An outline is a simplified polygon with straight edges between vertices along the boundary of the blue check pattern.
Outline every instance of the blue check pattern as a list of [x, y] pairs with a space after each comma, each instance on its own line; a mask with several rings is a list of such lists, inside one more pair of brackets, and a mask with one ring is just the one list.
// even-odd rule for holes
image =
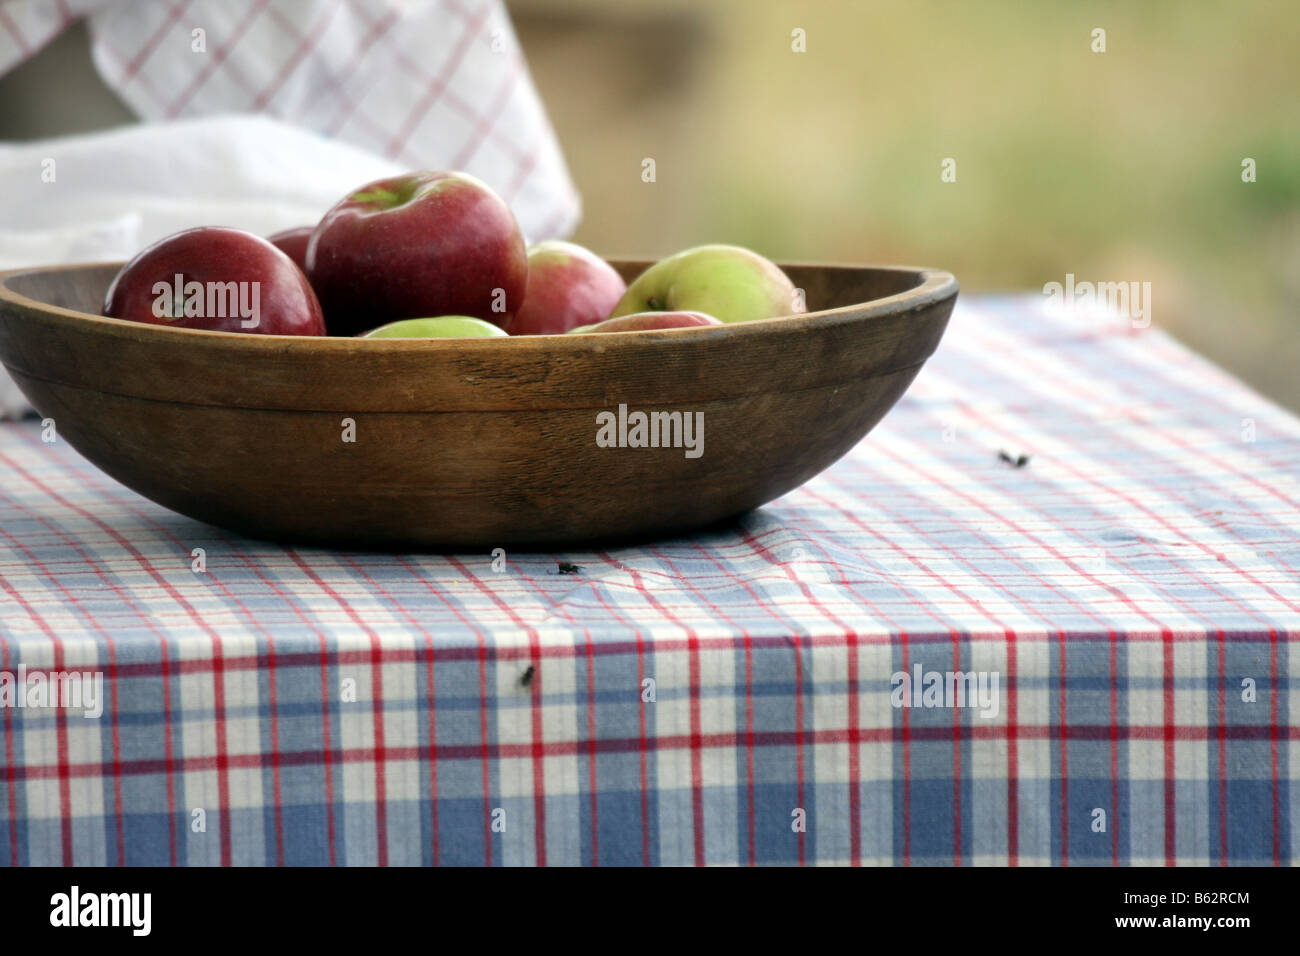
[[[99, 474], [40, 421], [0, 424], [0, 863], [120, 865], [1167, 864], [1291, 864], [1297, 857], [1297, 687], [1291, 655], [1300, 630], [1300, 421], [1160, 333], [1104, 313], [1062, 313], [1037, 296], [962, 300], [940, 349], [886, 421], [844, 459], [800, 489], [722, 529], [624, 550], [431, 556], [335, 552], [257, 543], [167, 512]], [[102, 711], [26, 704], [32, 675], [100, 674]], [[981, 676], [998, 694], [984, 709], [953, 696], [949, 672]]]

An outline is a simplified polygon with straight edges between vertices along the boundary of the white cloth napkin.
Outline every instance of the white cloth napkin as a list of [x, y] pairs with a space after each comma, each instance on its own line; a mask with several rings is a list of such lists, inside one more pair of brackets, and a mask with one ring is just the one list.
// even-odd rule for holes
[[[143, 246], [179, 229], [206, 224], [230, 225], [263, 234], [313, 222], [348, 190], [371, 179], [414, 168], [463, 168], [489, 183], [511, 204], [529, 241], [568, 235], [580, 218], [580, 203], [501, 0], [111, 0], [5, 0], [0, 3], [0, 74], [32, 55], [76, 18], [88, 16], [93, 60], [102, 78], [146, 122], [101, 134], [0, 146], [0, 269], [66, 262], [128, 258]], [[0, 417], [25, 411], [26, 403], [0, 371]]]

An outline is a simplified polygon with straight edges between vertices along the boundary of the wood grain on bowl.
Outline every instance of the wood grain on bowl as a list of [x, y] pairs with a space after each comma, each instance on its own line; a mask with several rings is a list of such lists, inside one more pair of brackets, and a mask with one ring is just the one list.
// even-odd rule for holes
[[[41, 415], [56, 419], [58, 434], [103, 471], [140, 493], [182, 514], [261, 538], [339, 546], [438, 549], [560, 545], [673, 533], [734, 516], [770, 501], [825, 469], [861, 439], [901, 396], [940, 340], [959, 290], [952, 275], [932, 270], [785, 265], [809, 303], [807, 314], [735, 325], [610, 335], [431, 340], [308, 338], [194, 331], [119, 321], [96, 314], [117, 264], [21, 270], [0, 275], [0, 358]], [[703, 413], [703, 454], [688, 458], [682, 447], [600, 447], [597, 414], [630, 411]], [[613, 260], [629, 280], [649, 263]]]

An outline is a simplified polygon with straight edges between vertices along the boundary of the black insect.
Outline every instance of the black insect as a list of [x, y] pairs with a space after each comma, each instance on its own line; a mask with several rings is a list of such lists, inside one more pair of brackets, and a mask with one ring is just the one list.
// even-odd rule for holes
[[557, 562], [558, 574], [572, 574], [581, 572], [581, 567], [577, 565], [563, 561]]
[[535, 665], [530, 665], [522, 675], [520, 679], [520, 685], [527, 688], [531, 683], [534, 677], [536, 670]]
[[1031, 458], [1028, 455], [1022, 454], [1017, 457], [1013, 457], [1005, 451], [999, 451], [999, 459], [1004, 463], [1018, 469], [1027, 465]]

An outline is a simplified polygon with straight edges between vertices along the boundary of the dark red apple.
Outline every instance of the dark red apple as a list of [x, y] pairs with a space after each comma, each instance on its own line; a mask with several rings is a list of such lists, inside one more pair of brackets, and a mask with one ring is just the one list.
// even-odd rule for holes
[[220, 331], [288, 335], [324, 336], [325, 326], [320, 306], [305, 275], [285, 253], [261, 237], [234, 228], [204, 227], [178, 232], [146, 248], [121, 269], [108, 289], [103, 312], [108, 316], [151, 324]]
[[719, 319], [705, 313], [694, 311], [674, 311], [672, 312], [643, 312], [612, 318], [596, 324], [572, 330], [572, 334], [584, 334], [657, 330], [679, 328], [724, 325]]
[[505, 328], [523, 302], [527, 278], [526, 250], [520, 229], [507, 204], [480, 180], [460, 172], [423, 171], [373, 182], [353, 192], [328, 211], [312, 233], [307, 252], [307, 273], [323, 307], [330, 335], [352, 335], [398, 319], [454, 314], [480, 318]]
[[268, 241], [287, 254], [301, 270], [306, 271], [306, 250], [311, 235], [314, 230], [314, 226], [301, 226], [279, 232], [269, 237]]
[[577, 327], [601, 322], [608, 317], [626, 290], [626, 284], [614, 268], [583, 246], [552, 239], [533, 246], [527, 251], [528, 279], [523, 304], [506, 329], [511, 335], [563, 334]]

